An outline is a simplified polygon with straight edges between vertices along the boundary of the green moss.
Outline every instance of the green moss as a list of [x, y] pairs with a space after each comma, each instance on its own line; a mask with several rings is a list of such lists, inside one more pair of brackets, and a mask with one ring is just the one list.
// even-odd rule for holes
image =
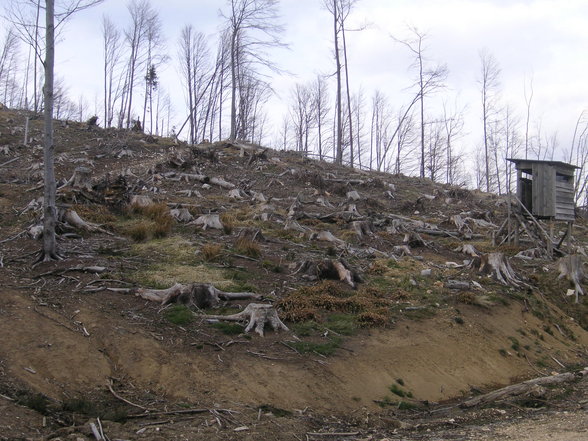
[[193, 313], [190, 309], [183, 305], [175, 305], [171, 308], [166, 310], [165, 315], [166, 319], [172, 323], [180, 326], [189, 324], [193, 321], [194, 317]]
[[244, 327], [236, 323], [219, 322], [217, 323], [213, 323], [212, 326], [213, 327], [221, 332], [226, 335], [238, 335], [244, 332]]
[[333, 355], [340, 346], [342, 341], [341, 338], [336, 338], [334, 337], [329, 339], [323, 343], [317, 343], [308, 341], [292, 342], [288, 344], [301, 353], [316, 353], [321, 355], [328, 356]]

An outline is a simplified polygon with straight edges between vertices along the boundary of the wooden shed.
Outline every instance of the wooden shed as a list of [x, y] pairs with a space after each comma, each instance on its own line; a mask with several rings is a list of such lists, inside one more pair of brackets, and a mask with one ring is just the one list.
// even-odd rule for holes
[[574, 172], [578, 167], [564, 162], [521, 159], [507, 159], [514, 164], [517, 171], [517, 194], [518, 198], [531, 214], [538, 218], [546, 218], [563, 221], [573, 221], [575, 217], [574, 184]]

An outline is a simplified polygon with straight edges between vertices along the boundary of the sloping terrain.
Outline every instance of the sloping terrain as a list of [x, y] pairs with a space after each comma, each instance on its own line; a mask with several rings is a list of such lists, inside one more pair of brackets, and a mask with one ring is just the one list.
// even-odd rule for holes
[[[75, 212], [86, 224], [73, 225], [65, 215], [59, 227], [62, 261], [33, 265], [41, 243], [31, 238], [40, 217], [41, 120], [32, 120], [29, 144], [23, 146], [25, 113], [0, 110], [0, 401], [0, 439], [93, 438], [88, 421], [99, 416], [110, 439], [299, 439], [324, 431], [343, 433], [338, 439], [379, 439], [411, 436], [421, 440], [440, 432], [445, 439], [483, 439], [477, 431], [482, 424], [490, 436], [500, 429], [495, 420], [533, 414], [563, 411], [585, 415], [585, 380], [564, 389], [546, 390], [538, 398], [494, 408], [463, 412], [450, 401], [530, 378], [585, 366], [588, 340], [585, 298], [578, 305], [565, 295], [570, 283], [558, 278], [557, 264], [549, 259], [512, 257], [535, 244], [493, 246], [492, 238], [506, 219], [506, 201], [497, 197], [407, 177], [355, 170], [246, 144], [220, 143], [189, 146], [137, 133], [99, 129], [76, 123], [57, 123], [56, 160], [61, 212]], [[167, 288], [175, 284], [207, 283], [225, 291], [257, 293], [263, 303], [274, 305], [290, 332], [245, 333], [242, 325], [206, 319], [206, 315], [236, 313], [251, 301], [225, 302], [215, 308], [189, 309], [181, 305], [163, 305], [136, 296], [137, 288]], [[482, 255], [500, 251], [512, 266], [516, 277], [509, 286], [477, 270]], [[585, 228], [580, 221], [573, 246], [582, 251]], [[579, 434], [588, 427], [584, 416], [572, 430]], [[465, 427], [450, 435], [447, 428]], [[343, 265], [345, 273], [332, 272]]]

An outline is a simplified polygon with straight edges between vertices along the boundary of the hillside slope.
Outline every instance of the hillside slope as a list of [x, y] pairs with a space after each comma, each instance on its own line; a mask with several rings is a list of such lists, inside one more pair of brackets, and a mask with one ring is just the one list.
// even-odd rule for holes
[[[491, 238], [505, 219], [505, 201], [497, 197], [408, 177], [350, 169], [246, 144], [222, 143], [189, 146], [135, 133], [89, 128], [77, 123], [58, 123], [56, 158], [60, 207], [77, 213], [88, 224], [76, 227], [64, 220], [59, 229], [63, 261], [32, 266], [40, 244], [29, 236], [39, 219], [41, 140], [40, 121], [32, 121], [30, 145], [22, 146], [24, 114], [3, 109], [0, 113], [0, 334], [0, 390], [6, 417], [0, 417], [1, 438], [70, 436], [58, 427], [85, 423], [91, 416], [126, 423], [108, 423], [109, 437], [127, 438], [143, 428], [142, 439], [211, 439], [224, 433], [248, 439], [286, 439], [323, 429], [359, 434], [376, 427], [384, 435], [404, 426], [400, 422], [432, 409], [436, 404], [525, 379], [585, 365], [588, 340], [585, 298], [578, 306], [564, 296], [569, 282], [557, 279], [557, 264], [544, 258], [522, 259], [512, 257], [533, 244], [492, 246]], [[136, 288], [167, 288], [176, 283], [210, 283], [222, 290], [254, 292], [276, 307], [290, 332], [245, 333], [242, 326], [207, 320], [205, 314], [229, 314], [250, 303], [243, 300], [190, 314], [185, 307], [159, 304], [135, 296]], [[508, 286], [477, 270], [475, 258], [457, 250], [471, 244], [480, 255], [501, 251], [515, 269], [517, 286]], [[195, 426], [163, 422], [158, 432], [128, 415], [199, 408], [207, 411], [188, 416]], [[344, 265], [361, 280], [354, 288], [323, 268], [333, 263]], [[44, 427], [34, 415], [15, 406], [15, 402], [46, 414], [50, 422]], [[222, 228], [198, 226], [193, 220], [217, 218]], [[578, 225], [574, 247], [583, 248], [584, 225]], [[460, 290], [451, 287], [454, 280], [462, 282]], [[149, 203], [141, 207], [136, 196]], [[284, 429], [276, 436], [276, 423]]]

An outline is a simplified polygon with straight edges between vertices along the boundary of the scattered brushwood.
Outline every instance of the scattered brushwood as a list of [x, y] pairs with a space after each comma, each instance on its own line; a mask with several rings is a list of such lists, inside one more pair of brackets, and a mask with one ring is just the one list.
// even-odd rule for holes
[[244, 292], [235, 293], [222, 291], [210, 284], [198, 283], [194, 283], [186, 285], [178, 283], [167, 289], [154, 289], [140, 288], [136, 290], [135, 295], [148, 300], [158, 302], [164, 305], [172, 303], [179, 303], [197, 309], [202, 309], [215, 307], [219, 305], [221, 301], [261, 299], [260, 295], [254, 293]]
[[294, 322], [302, 322], [310, 320], [321, 321], [326, 314], [336, 312], [353, 314], [357, 323], [361, 326], [369, 327], [376, 326], [383, 326], [392, 322], [389, 315], [391, 301], [377, 290], [369, 289], [352, 290], [334, 282], [324, 281], [316, 285], [301, 288], [285, 295], [276, 305], [283, 313], [284, 319]]
[[567, 295], [575, 295], [575, 303], [579, 303], [579, 295], [586, 295], [581, 284], [585, 277], [583, 266], [583, 260], [582, 256], [575, 254], [571, 255], [568, 255], [559, 259], [558, 264], [559, 273], [558, 279], [565, 278], [574, 285], [574, 290], [569, 290]]
[[481, 273], [491, 275], [497, 280], [504, 285], [518, 287], [522, 287], [526, 285], [515, 272], [506, 256], [502, 253], [496, 252], [487, 254], [474, 258], [471, 265]]
[[289, 331], [288, 327], [281, 321], [275, 308], [269, 304], [265, 304], [249, 303], [244, 310], [239, 313], [230, 315], [207, 315], [206, 318], [209, 319], [229, 321], [249, 321], [244, 332], [248, 332], [254, 329], [256, 333], [263, 337], [265, 325], [269, 325], [274, 331]]
[[345, 261], [341, 259], [341, 260], [306, 261], [299, 264], [298, 268], [294, 271], [293, 275], [300, 274], [305, 278], [309, 280], [339, 280], [344, 282], [353, 288], [363, 281], [358, 272], [354, 269]]
[[405, 234], [403, 241], [403, 244], [409, 247], [410, 248], [416, 248], [427, 247], [427, 244], [418, 233], [413, 231], [414, 232], [409, 232]]
[[545, 398], [547, 394], [547, 388], [562, 384], [573, 382], [588, 376], [588, 367], [578, 372], [568, 372], [534, 379], [502, 388], [495, 391], [472, 398], [460, 404], [460, 407], [465, 408], [487, 405], [499, 401], [507, 400], [512, 398], [529, 397], [537, 399]]

